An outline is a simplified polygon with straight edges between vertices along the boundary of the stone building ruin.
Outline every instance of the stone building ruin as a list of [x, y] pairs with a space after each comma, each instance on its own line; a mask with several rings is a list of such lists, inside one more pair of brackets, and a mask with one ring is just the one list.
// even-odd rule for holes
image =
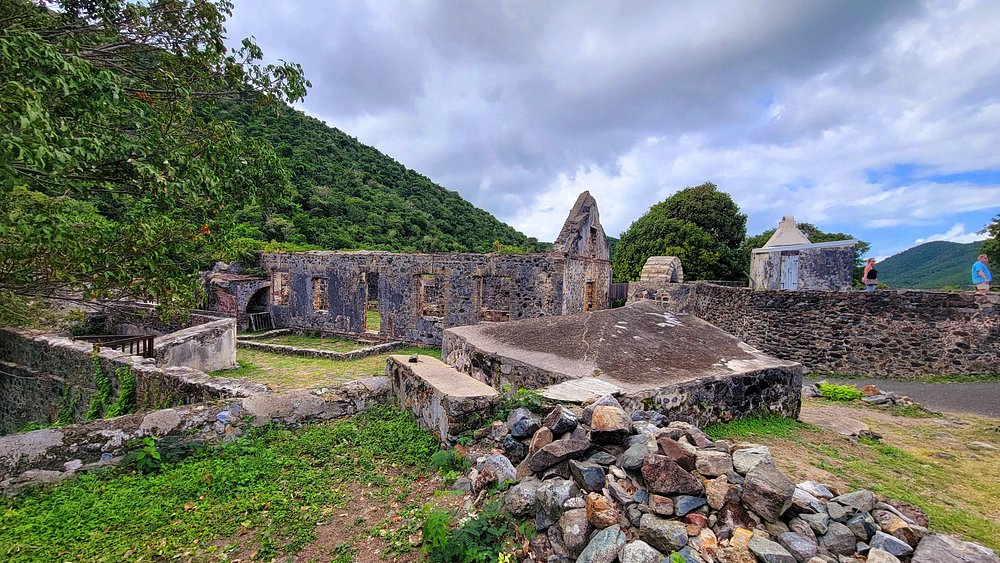
[[750, 287], [755, 290], [815, 290], [838, 291], [851, 289], [855, 257], [854, 250], [857, 240], [848, 240], [813, 243], [798, 229], [793, 216], [784, 216], [775, 232], [762, 248], [753, 249], [750, 268]]
[[[550, 252], [541, 254], [406, 254], [377, 251], [346, 251], [276, 252], [262, 254], [260, 262], [269, 275], [262, 279], [228, 273], [209, 276], [214, 302], [239, 318], [241, 328], [246, 326], [247, 307], [264, 301], [275, 326], [330, 333], [361, 334], [428, 344], [440, 344], [444, 328], [607, 309], [611, 274], [608, 245], [595, 199], [585, 191], [578, 198]], [[379, 327], [369, 329], [369, 314], [378, 313]]]

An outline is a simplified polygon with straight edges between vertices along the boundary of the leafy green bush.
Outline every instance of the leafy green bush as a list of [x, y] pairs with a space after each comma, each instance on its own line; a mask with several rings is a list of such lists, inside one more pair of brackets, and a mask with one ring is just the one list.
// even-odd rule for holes
[[852, 385], [831, 384], [827, 383], [819, 383], [818, 387], [821, 394], [824, 398], [837, 401], [851, 401], [860, 399], [863, 396], [861, 391]]
[[424, 529], [428, 560], [434, 563], [469, 562], [491, 563], [497, 561], [505, 546], [512, 541], [518, 530], [511, 516], [503, 512], [501, 499], [497, 498], [488, 502], [479, 515], [468, 520], [460, 526], [451, 530], [447, 535], [441, 534], [446, 522], [438, 511], [432, 510], [425, 521]]
[[548, 406], [547, 400], [534, 390], [528, 389], [520, 388], [512, 392], [510, 385], [503, 385], [501, 388], [502, 397], [499, 402], [497, 407], [495, 420], [505, 420], [510, 412], [518, 408], [526, 408], [531, 411], [537, 413], [542, 413], [544, 409]]

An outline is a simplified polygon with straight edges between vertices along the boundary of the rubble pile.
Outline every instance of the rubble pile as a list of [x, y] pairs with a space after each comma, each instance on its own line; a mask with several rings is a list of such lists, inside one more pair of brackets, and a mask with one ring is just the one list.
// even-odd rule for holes
[[766, 446], [712, 439], [696, 427], [682, 422], [671, 422], [657, 412], [639, 411], [629, 416], [612, 396], [605, 396], [576, 413], [559, 405], [542, 418], [525, 409], [512, 410], [506, 422], [495, 422], [488, 435], [500, 452], [481, 457], [466, 482], [477, 491], [508, 481], [517, 482], [504, 493], [504, 509], [519, 518], [532, 518], [539, 533], [530, 541], [531, 558], [536, 561], [596, 563], [658, 563], [665, 560], [710, 563], [850, 563], [930, 562], [1000, 563], [996, 555], [987, 548], [928, 531], [924, 515], [903, 504], [881, 499], [868, 490], [842, 491], [811, 481], [794, 484], [774, 466], [773, 454]]

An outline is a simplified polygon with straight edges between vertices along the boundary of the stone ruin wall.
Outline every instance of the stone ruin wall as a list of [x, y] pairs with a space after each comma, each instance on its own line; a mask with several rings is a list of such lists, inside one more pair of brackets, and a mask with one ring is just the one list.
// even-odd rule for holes
[[[53, 422], [62, 410], [71, 410], [74, 420], [82, 420], [96, 389], [91, 344], [27, 330], [0, 329], [0, 434], [16, 432], [29, 422]], [[201, 371], [187, 367], [158, 367], [155, 360], [131, 356], [115, 350], [101, 349], [98, 360], [111, 385], [113, 399], [119, 392], [116, 370], [129, 367], [135, 379], [137, 411], [228, 397], [241, 396], [267, 392], [264, 386], [239, 380], [212, 377]]]
[[693, 314], [736, 336], [763, 351], [783, 359], [800, 362], [810, 370], [857, 375], [902, 378], [931, 375], [991, 374], [1000, 369], [1000, 296], [911, 290], [880, 290], [872, 294], [860, 292], [790, 291], [760, 291], [700, 283], [696, 284], [669, 284], [658, 290], [630, 291], [630, 299], [642, 297], [661, 298], [672, 311]]
[[[276, 326], [336, 333], [365, 334], [369, 276], [377, 275], [377, 308], [382, 321], [378, 337], [439, 345], [444, 328], [474, 324], [483, 321], [498, 322], [583, 311], [585, 292], [593, 292], [592, 308], [607, 308], [611, 264], [606, 260], [557, 256], [550, 254], [399, 254], [383, 252], [306, 252], [302, 253], [269, 253], [261, 255], [261, 266], [272, 272], [271, 312]], [[594, 285], [586, 287], [588, 280]]]

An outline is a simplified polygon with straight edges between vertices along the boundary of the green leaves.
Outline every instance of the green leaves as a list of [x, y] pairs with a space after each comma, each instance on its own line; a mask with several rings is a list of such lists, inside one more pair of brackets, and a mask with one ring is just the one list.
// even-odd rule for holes
[[257, 66], [262, 53], [250, 40], [243, 42], [243, 59], [225, 52], [223, 23], [233, 7], [226, 1], [184, 0], [150, 3], [92, 2], [56, 2], [52, 11], [25, 0], [0, 0], [0, 13], [6, 14], [0, 29], [0, 262], [0, 291], [21, 302], [0, 307], [0, 322], [25, 323], [38, 297], [132, 298], [156, 301], [168, 309], [192, 305], [199, 297], [197, 270], [229, 254], [227, 245], [238, 225], [230, 211], [270, 201], [288, 188], [288, 174], [269, 145], [240, 135], [231, 125], [211, 118], [217, 99], [251, 96], [260, 106], [301, 99], [308, 84], [296, 64]]

